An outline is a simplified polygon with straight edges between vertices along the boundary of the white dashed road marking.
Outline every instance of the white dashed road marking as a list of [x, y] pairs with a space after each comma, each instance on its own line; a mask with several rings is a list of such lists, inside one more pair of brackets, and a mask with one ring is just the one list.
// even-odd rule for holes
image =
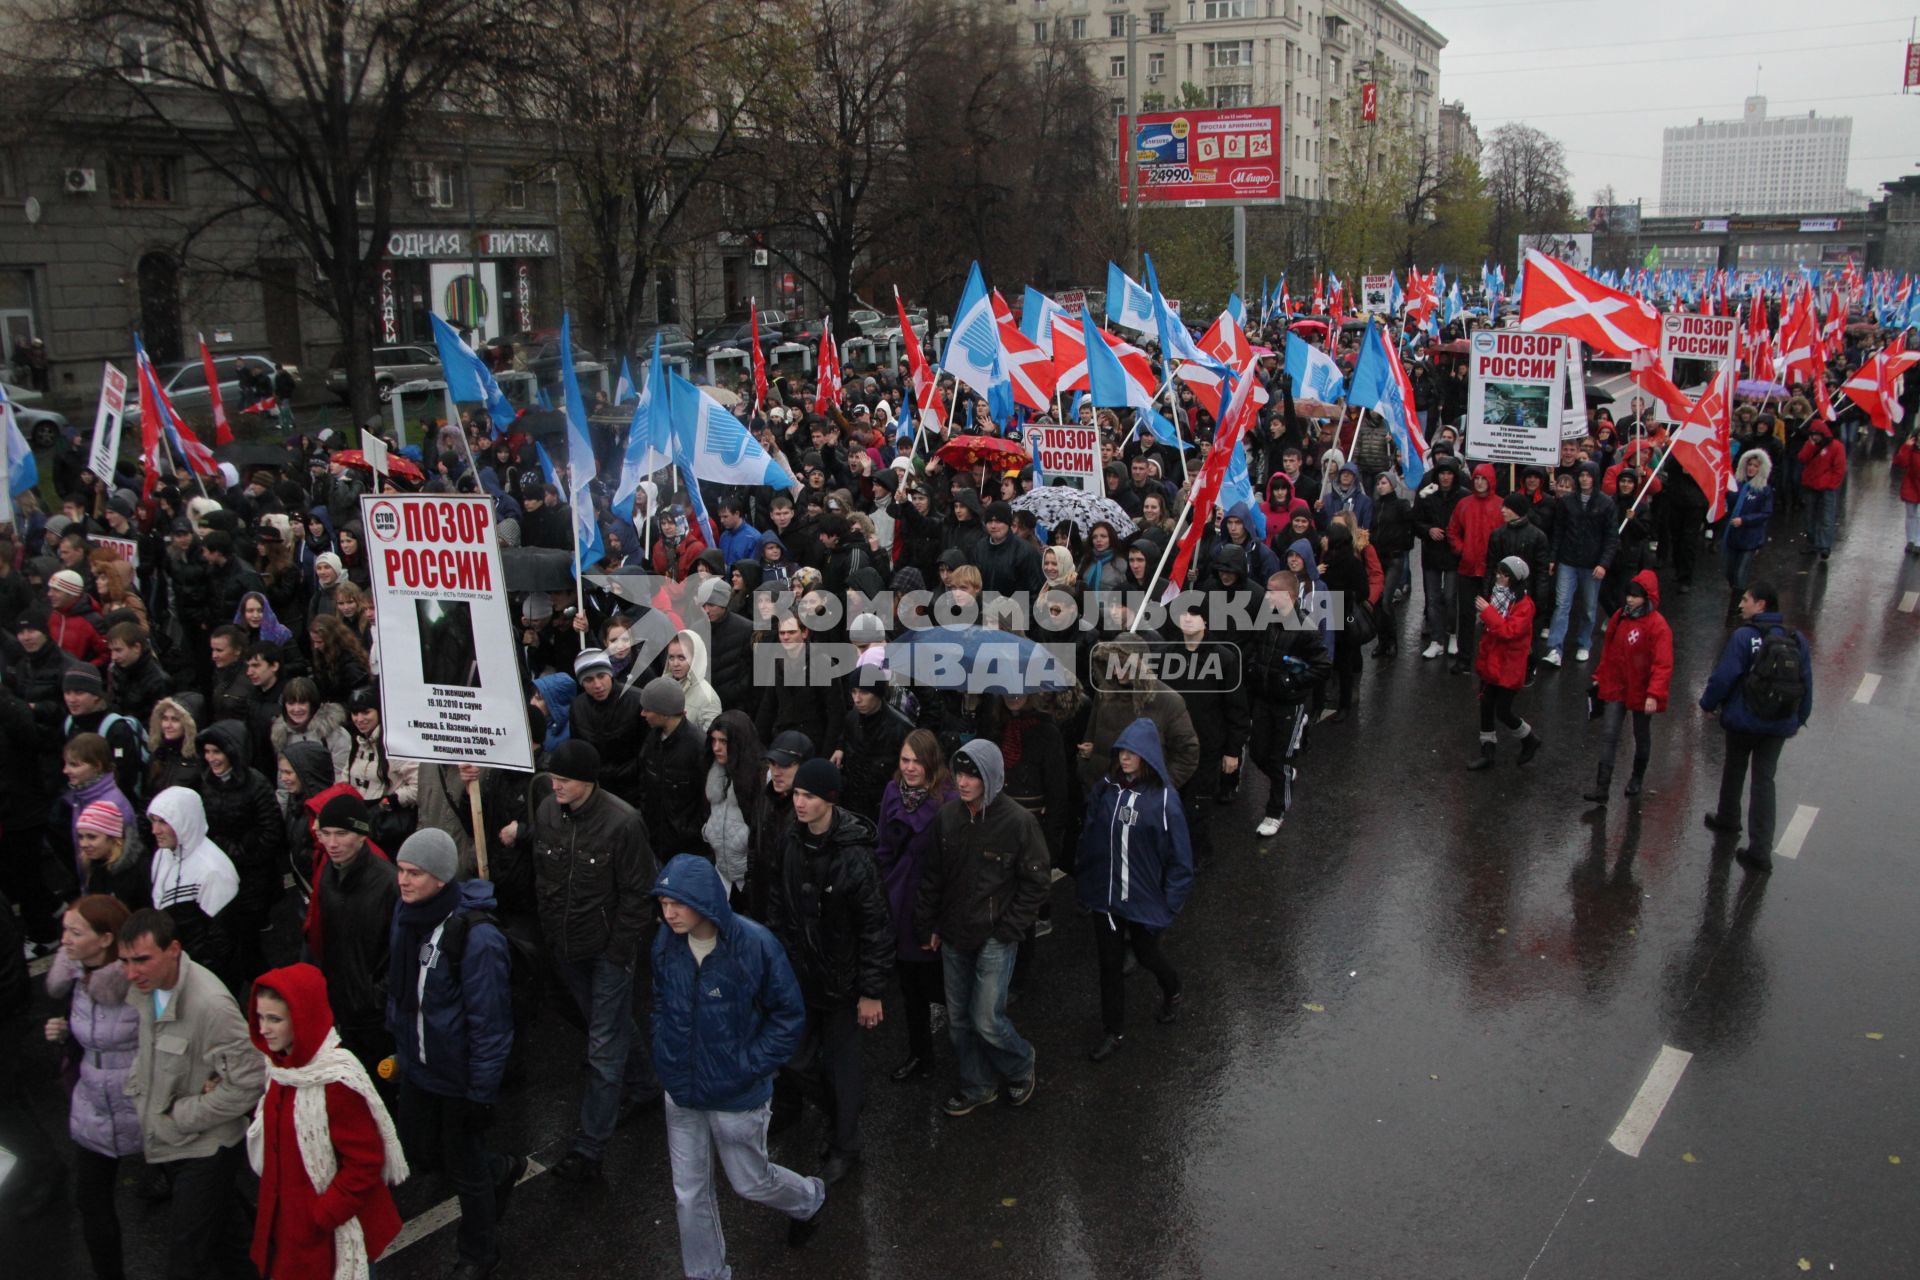
[[1881, 680], [1881, 675], [1874, 673], [1865, 673], [1862, 678], [1861, 682], [1853, 697], [1853, 701], [1857, 704], [1866, 704], [1870, 703]]
[[1801, 804], [1796, 810], [1776, 844], [1775, 854], [1790, 859], [1797, 859], [1811, 827], [1819, 812], [1818, 807]]
[[[457, 1197], [448, 1199], [407, 1221], [382, 1255], [383, 1260], [389, 1258], [456, 1221], [460, 1215], [460, 1206]], [[546, 1167], [530, 1157], [527, 1169], [519, 1183], [523, 1183], [546, 1171]]]
[[1691, 1059], [1691, 1054], [1668, 1046], [1664, 1045], [1629, 1107], [1609, 1139], [1610, 1145], [1627, 1156], [1638, 1157]]
[[1898, 606], [1901, 612], [1913, 613], [1920, 608], [1920, 591], [1909, 591], [1904, 594]]

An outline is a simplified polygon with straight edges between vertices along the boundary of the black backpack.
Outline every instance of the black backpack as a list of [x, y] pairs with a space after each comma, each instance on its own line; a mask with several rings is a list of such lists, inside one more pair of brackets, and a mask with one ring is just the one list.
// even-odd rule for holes
[[1747, 707], [1757, 717], [1764, 720], [1780, 720], [1796, 714], [1804, 699], [1806, 688], [1798, 636], [1790, 627], [1774, 626], [1764, 635], [1744, 681], [1744, 697]]

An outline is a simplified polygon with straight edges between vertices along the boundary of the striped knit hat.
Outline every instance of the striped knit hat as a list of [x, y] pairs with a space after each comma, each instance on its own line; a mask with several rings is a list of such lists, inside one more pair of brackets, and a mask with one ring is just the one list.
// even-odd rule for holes
[[91, 831], [101, 833], [111, 837], [121, 837], [124, 829], [123, 815], [117, 806], [108, 801], [96, 801], [86, 806], [80, 813], [75, 822], [76, 833]]

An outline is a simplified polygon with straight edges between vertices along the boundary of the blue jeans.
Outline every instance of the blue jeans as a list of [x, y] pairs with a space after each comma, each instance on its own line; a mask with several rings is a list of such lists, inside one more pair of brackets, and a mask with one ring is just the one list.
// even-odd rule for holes
[[1726, 580], [1730, 588], [1743, 592], [1748, 584], [1758, 548], [1736, 549], [1723, 539], [1722, 550]]
[[1032, 1077], [1036, 1059], [1031, 1045], [1019, 1035], [1006, 1016], [1006, 1002], [1016, 945], [990, 940], [975, 952], [944, 946], [941, 951], [951, 1040], [957, 1063], [960, 1094], [972, 1100], [992, 1094], [999, 1080], [1024, 1081]]
[[1549, 648], [1553, 650], [1563, 649], [1577, 592], [1582, 608], [1582, 626], [1576, 648], [1590, 648], [1592, 633], [1595, 625], [1601, 581], [1592, 576], [1592, 567], [1581, 567], [1560, 563], [1556, 569], [1555, 607], [1549, 635]]
[[631, 962], [623, 966], [603, 955], [581, 960], [555, 960], [556, 971], [587, 1022], [588, 1083], [582, 1100], [579, 1126], [570, 1148], [595, 1161], [601, 1158], [613, 1132], [622, 1103], [660, 1090], [652, 1071], [650, 1045], [634, 1014], [635, 970]]
[[1837, 524], [1840, 489], [1807, 490], [1809, 503], [1807, 520], [1809, 539], [1817, 551], [1830, 552], [1833, 546]]

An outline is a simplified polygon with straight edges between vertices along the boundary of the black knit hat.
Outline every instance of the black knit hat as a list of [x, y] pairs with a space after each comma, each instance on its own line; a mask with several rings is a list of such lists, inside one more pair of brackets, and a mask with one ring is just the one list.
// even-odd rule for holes
[[367, 804], [359, 795], [349, 792], [341, 792], [329, 800], [321, 809], [315, 822], [315, 829], [332, 828], [350, 831], [364, 836], [369, 834], [371, 829], [371, 813]]
[[558, 777], [597, 784], [602, 764], [598, 750], [591, 744], [579, 739], [570, 739], [555, 747], [548, 757], [547, 772]]
[[842, 785], [842, 777], [839, 769], [831, 760], [821, 757], [816, 757], [801, 764], [795, 774], [793, 785], [794, 791], [804, 791], [827, 801], [837, 801]]

